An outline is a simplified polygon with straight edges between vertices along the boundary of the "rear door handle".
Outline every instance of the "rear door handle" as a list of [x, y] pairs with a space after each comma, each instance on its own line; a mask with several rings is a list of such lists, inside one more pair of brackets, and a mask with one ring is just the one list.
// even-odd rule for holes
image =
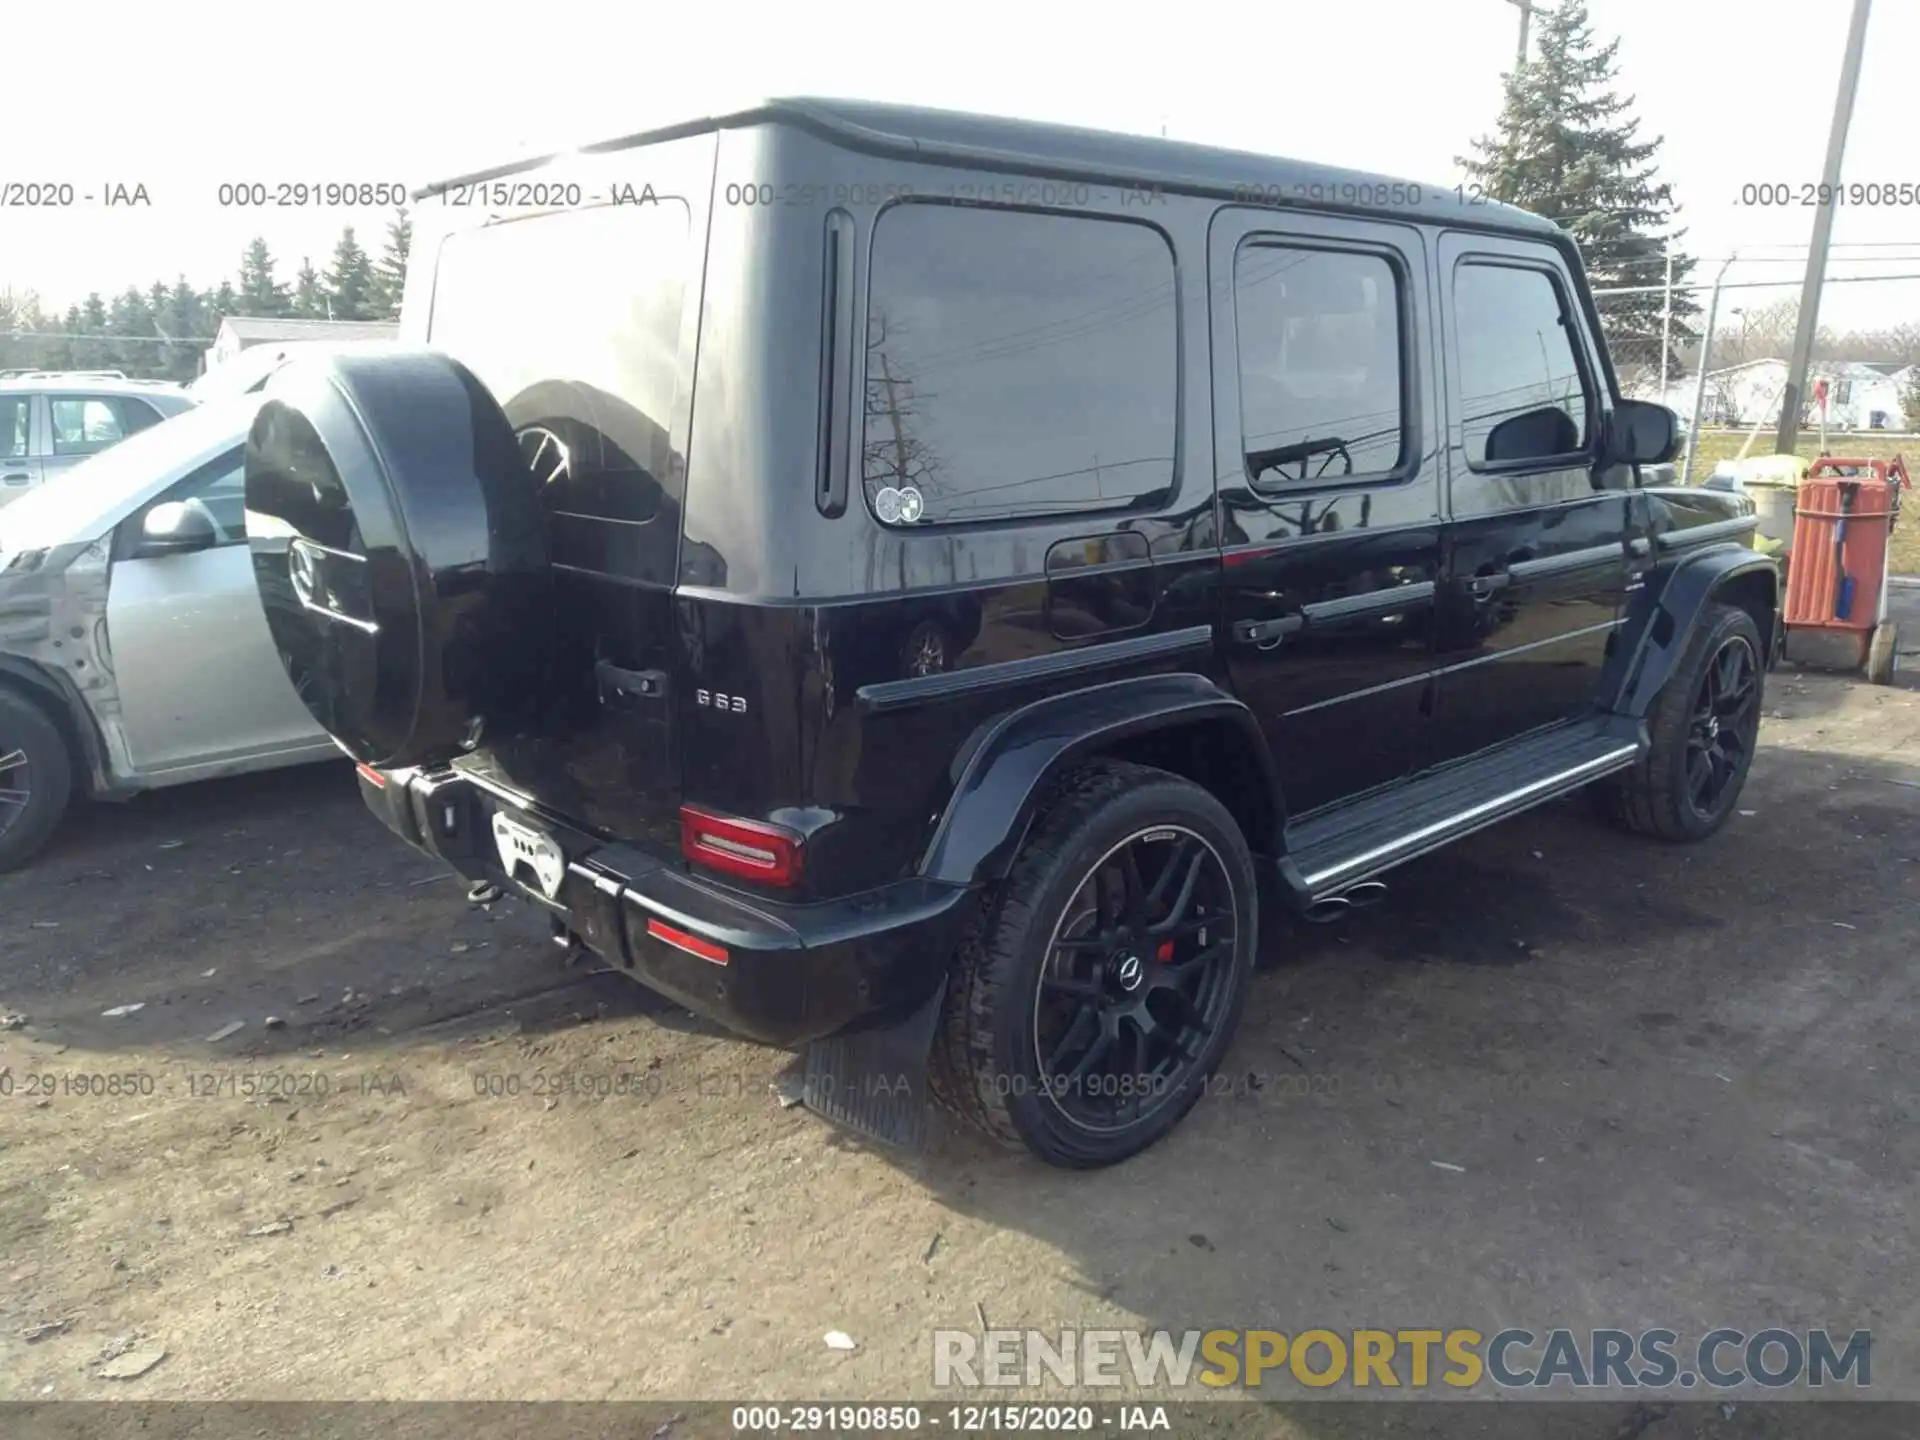
[[0, 478], [6, 485], [23, 485], [29, 483], [30, 477], [27, 473], [9, 473]]
[[598, 661], [594, 667], [601, 702], [613, 709], [630, 711], [641, 708], [644, 702], [660, 700], [666, 694], [667, 674], [664, 670], [633, 671], [614, 666], [606, 661]]
[[1233, 632], [1235, 640], [1244, 643], [1270, 645], [1303, 628], [1305, 624], [1304, 616], [1290, 615], [1268, 620], [1244, 620], [1234, 623]]

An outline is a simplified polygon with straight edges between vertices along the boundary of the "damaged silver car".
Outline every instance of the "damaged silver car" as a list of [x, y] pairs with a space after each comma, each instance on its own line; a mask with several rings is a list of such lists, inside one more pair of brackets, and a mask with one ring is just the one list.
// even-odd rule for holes
[[260, 397], [245, 395], [209, 403], [131, 437], [0, 510], [0, 871], [20, 865], [47, 843], [76, 792], [109, 800], [192, 781], [339, 756], [287, 680], [258, 601], [245, 531], [244, 444]]

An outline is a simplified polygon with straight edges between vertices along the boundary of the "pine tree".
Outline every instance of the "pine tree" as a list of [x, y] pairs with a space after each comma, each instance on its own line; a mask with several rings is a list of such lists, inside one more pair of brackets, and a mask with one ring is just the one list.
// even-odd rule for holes
[[296, 279], [292, 303], [294, 316], [305, 318], [326, 318], [326, 299], [320, 277], [313, 268], [308, 258], [303, 257]]
[[147, 296], [138, 287], [130, 286], [113, 301], [108, 314], [106, 332], [114, 342], [126, 341], [132, 343], [110, 343], [106, 350], [108, 365], [133, 375], [144, 375], [151, 366], [153, 345], [140, 342], [153, 338], [153, 317]]
[[105, 341], [109, 326], [109, 316], [107, 306], [99, 292], [92, 292], [86, 298], [71, 329], [78, 334], [89, 337], [72, 342], [74, 368], [89, 369], [106, 368], [111, 357]]
[[212, 312], [212, 325], [216, 331], [219, 320], [228, 316], [242, 314], [239, 297], [232, 283], [223, 279], [208, 301]]
[[398, 211], [397, 217], [388, 224], [384, 250], [373, 271], [372, 310], [376, 319], [397, 320], [401, 309], [406, 271], [411, 242], [411, 218], [403, 205]]
[[84, 322], [82, 311], [78, 305], [70, 305], [55, 327], [60, 331], [62, 337], [43, 346], [36, 362], [41, 368], [59, 370], [80, 368], [76, 341], [72, 337], [81, 333]]
[[332, 319], [344, 321], [354, 321], [372, 319], [372, 304], [375, 277], [371, 260], [355, 238], [353, 227], [344, 227], [335, 248], [332, 263], [325, 276], [326, 298], [330, 305]]
[[291, 300], [286, 286], [275, 279], [273, 260], [264, 237], [257, 237], [249, 243], [241, 262], [238, 293], [242, 314], [250, 316], [286, 316], [291, 308]]
[[[1584, 0], [1563, 0], [1556, 8], [1541, 11], [1538, 53], [1507, 77], [1505, 102], [1494, 137], [1473, 141], [1474, 157], [1456, 160], [1488, 198], [1514, 204], [1556, 220], [1577, 239], [1593, 287], [1663, 285], [1668, 245], [1675, 247], [1671, 364], [1694, 334], [1685, 321], [1699, 309], [1683, 286], [1695, 263], [1677, 248], [1686, 231], [1672, 228], [1676, 208], [1669, 183], [1658, 180], [1654, 160], [1664, 139], [1640, 140], [1633, 98], [1616, 94], [1618, 40], [1597, 46]], [[1663, 297], [1656, 293], [1596, 297], [1616, 364], [1622, 371], [1659, 372]]]
[[174, 343], [165, 347], [168, 378], [182, 381], [191, 380], [198, 372], [200, 358], [206, 347], [202, 342], [211, 335], [206, 299], [190, 285], [184, 276], [179, 276], [158, 313], [157, 325]]

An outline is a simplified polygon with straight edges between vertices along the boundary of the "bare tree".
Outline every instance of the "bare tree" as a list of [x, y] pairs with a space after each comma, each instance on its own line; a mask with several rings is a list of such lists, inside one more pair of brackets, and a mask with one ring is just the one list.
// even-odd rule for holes
[[895, 351], [901, 331], [885, 312], [876, 310], [869, 323], [862, 459], [862, 477], [869, 482], [897, 487], [912, 486], [931, 494], [939, 490], [939, 463], [922, 437], [914, 433], [919, 416], [917, 402], [935, 397], [919, 392], [914, 379]]

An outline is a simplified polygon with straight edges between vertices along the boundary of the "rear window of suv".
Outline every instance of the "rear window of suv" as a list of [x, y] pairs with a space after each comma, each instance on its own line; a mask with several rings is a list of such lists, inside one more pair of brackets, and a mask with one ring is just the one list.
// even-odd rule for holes
[[1004, 520], [1131, 506], [1168, 494], [1174, 482], [1177, 396], [1175, 273], [1172, 252], [1161, 234], [1143, 223], [911, 202], [886, 210], [876, 226], [870, 286], [861, 467], [868, 503], [883, 524]]

